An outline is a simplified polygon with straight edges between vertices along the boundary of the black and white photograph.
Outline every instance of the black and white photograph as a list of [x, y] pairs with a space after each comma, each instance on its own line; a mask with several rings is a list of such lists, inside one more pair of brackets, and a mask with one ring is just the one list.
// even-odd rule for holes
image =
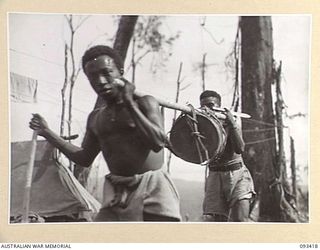
[[310, 222], [309, 177], [310, 157], [309, 134], [310, 122], [309, 106], [312, 16], [307, 14], [232, 15], [228, 14], [135, 15], [9, 12], [7, 16], [8, 26], [8, 73], [10, 148], [8, 221], [9, 225], [36, 223], [75, 224], [122, 222], [141, 223], [235, 224], [288, 223], [306, 224]]

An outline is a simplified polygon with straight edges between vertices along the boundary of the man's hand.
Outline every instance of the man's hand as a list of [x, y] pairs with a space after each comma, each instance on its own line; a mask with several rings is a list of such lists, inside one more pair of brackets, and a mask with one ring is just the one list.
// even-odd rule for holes
[[127, 80], [125, 78], [121, 78], [121, 79], [125, 84], [122, 91], [123, 99], [124, 102], [128, 104], [134, 103], [133, 102], [133, 95], [135, 90], [135, 86]]
[[44, 136], [46, 130], [49, 128], [47, 123], [43, 117], [38, 114], [32, 114], [33, 116], [30, 122], [29, 123], [29, 127], [34, 130], [37, 131], [38, 135], [43, 136]]
[[232, 114], [229, 109], [225, 108], [226, 119], [227, 123], [229, 123], [232, 127], [236, 127], [236, 122], [233, 115]]
[[245, 145], [240, 132], [237, 125], [233, 115], [232, 114], [229, 110], [225, 108], [226, 121], [231, 127], [231, 140], [232, 146], [234, 150], [237, 154], [241, 154], [244, 152], [245, 146]]

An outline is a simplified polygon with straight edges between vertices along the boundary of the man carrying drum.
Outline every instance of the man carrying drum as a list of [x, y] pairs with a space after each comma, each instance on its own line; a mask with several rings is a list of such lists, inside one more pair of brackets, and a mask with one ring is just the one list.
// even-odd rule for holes
[[[230, 221], [241, 222], [249, 220], [250, 202], [255, 193], [252, 178], [249, 171], [244, 164], [241, 154], [243, 153], [245, 144], [242, 138], [241, 133], [231, 113], [228, 109], [225, 109], [226, 119], [222, 122], [227, 135], [225, 149], [219, 158], [209, 164], [209, 173], [206, 181], [205, 196], [203, 204], [203, 221]], [[215, 91], [205, 90], [200, 96], [200, 101], [201, 109], [209, 115], [213, 112], [213, 108], [219, 108], [221, 105], [221, 96]]]
[[[156, 164], [150, 157], [163, 149], [166, 139], [163, 129], [159, 105], [155, 98], [147, 95], [140, 97], [133, 96], [135, 87], [122, 77], [123, 69], [123, 62], [120, 56], [112, 49], [106, 46], [96, 46], [86, 51], [82, 59], [83, 69], [93, 89], [104, 102], [102, 106], [92, 111], [88, 117], [86, 132], [82, 145], [78, 147], [66, 142], [49, 128], [45, 120], [40, 115], [35, 114], [30, 123], [30, 128], [37, 131], [39, 135], [44, 137], [75, 163], [85, 167], [90, 165], [101, 150], [111, 173], [106, 176], [104, 188], [104, 199], [101, 210], [96, 217], [96, 221], [180, 221], [179, 198], [175, 188], [167, 174], [161, 170], [161, 164]], [[122, 87], [118, 86], [115, 81], [119, 78], [126, 84]]]

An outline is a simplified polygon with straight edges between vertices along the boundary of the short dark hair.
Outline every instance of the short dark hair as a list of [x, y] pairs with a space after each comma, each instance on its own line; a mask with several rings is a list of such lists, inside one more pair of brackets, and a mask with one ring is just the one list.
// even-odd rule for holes
[[122, 75], [123, 73], [123, 61], [119, 54], [113, 49], [111, 47], [103, 45], [98, 45], [88, 49], [84, 54], [82, 58], [82, 67], [84, 71], [85, 67], [85, 66], [87, 62], [92, 60], [102, 55], [106, 55], [110, 57], [114, 60], [115, 64]]
[[216, 97], [219, 101], [221, 104], [221, 98], [220, 94], [219, 94], [215, 91], [209, 90], [205, 90], [205, 91], [201, 93], [200, 98], [200, 100], [207, 97]]

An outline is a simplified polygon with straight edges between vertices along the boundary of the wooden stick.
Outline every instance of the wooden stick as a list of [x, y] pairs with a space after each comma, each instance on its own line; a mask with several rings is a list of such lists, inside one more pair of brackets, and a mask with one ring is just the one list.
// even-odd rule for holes
[[34, 165], [36, 151], [37, 141], [37, 131], [34, 130], [33, 132], [31, 144], [31, 149], [30, 156], [28, 164], [26, 171], [26, 178], [24, 195], [23, 200], [23, 211], [24, 213], [22, 217], [22, 223], [28, 223], [29, 221], [28, 217], [29, 217], [30, 198], [31, 190], [32, 180]]
[[[192, 114], [192, 108], [186, 105], [182, 105], [178, 103], [173, 103], [166, 100], [155, 97], [160, 105], [164, 107], [172, 109], [179, 110], [186, 113], [191, 114]], [[224, 113], [225, 113], [225, 110], [222, 108], [215, 108], [214, 106], [213, 110], [220, 112], [222, 112], [216, 114], [218, 118], [222, 118], [223, 119], [226, 117]], [[230, 112], [235, 116], [237, 116], [243, 118], [250, 118], [251, 116], [247, 114], [243, 113], [235, 112]], [[134, 94], [138, 97], [141, 97], [148, 94], [135, 90]], [[124, 86], [124, 82], [123, 81], [119, 79], [115, 79], [115, 83], [122, 87]]]

